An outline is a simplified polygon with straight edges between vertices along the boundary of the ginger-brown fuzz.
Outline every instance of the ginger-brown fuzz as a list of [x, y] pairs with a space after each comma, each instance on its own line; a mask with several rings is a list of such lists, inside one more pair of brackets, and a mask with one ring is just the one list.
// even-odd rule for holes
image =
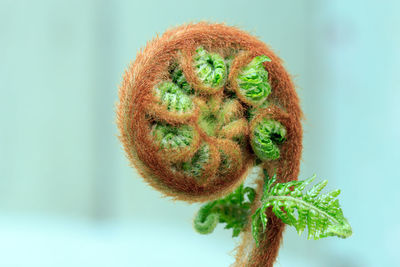
[[[302, 146], [301, 112], [297, 95], [290, 77], [283, 67], [280, 60], [263, 42], [241, 30], [221, 24], [204, 23], [188, 24], [171, 29], [148, 43], [137, 55], [136, 59], [125, 73], [119, 92], [119, 102], [117, 108], [117, 122], [120, 132], [120, 139], [130, 161], [147, 183], [167, 196], [189, 202], [202, 202], [217, 199], [231, 192], [243, 182], [249, 169], [254, 166], [257, 159], [270, 174], [277, 174], [279, 183], [297, 179]], [[255, 246], [249, 225], [242, 234], [243, 244], [237, 249], [236, 266], [272, 266], [277, 256], [285, 225], [268, 211], [268, 228], [260, 237], [260, 247]], [[257, 196], [259, 199], [263, 181], [260, 177]], [[254, 201], [253, 212], [258, 208], [259, 201]]]

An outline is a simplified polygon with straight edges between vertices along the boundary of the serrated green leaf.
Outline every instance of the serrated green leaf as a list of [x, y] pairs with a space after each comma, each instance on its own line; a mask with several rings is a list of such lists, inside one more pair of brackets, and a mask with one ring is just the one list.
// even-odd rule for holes
[[315, 176], [303, 181], [293, 181], [285, 183], [276, 183], [276, 175], [269, 180], [267, 173], [264, 172], [266, 177], [263, 190], [262, 203], [260, 208], [256, 210], [252, 217], [252, 233], [257, 245], [259, 244], [260, 224], [262, 225], [262, 233], [266, 227], [264, 219], [266, 216], [266, 208], [271, 207], [276, 216], [282, 220], [286, 224], [294, 226], [299, 235], [308, 227], [308, 239], [319, 239], [324, 237], [333, 236], [344, 238], [351, 236], [352, 230], [340, 207], [338, 199], [336, 197], [340, 194], [340, 190], [335, 190], [325, 194], [320, 193], [327, 184], [326, 180], [320, 182], [304, 193], [303, 191], [308, 184], [315, 180]]

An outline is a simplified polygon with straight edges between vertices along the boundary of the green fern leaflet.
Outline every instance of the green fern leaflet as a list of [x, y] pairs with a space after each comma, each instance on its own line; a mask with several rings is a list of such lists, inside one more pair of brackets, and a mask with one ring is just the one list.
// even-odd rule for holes
[[213, 232], [218, 223], [226, 223], [225, 229], [233, 229], [232, 236], [236, 238], [245, 226], [250, 215], [250, 209], [255, 197], [255, 191], [253, 188], [240, 185], [234, 192], [224, 198], [210, 202], [200, 208], [194, 220], [194, 227], [197, 232], [201, 234], [208, 234]]
[[272, 179], [268, 179], [268, 176], [265, 171], [265, 181], [263, 191], [263, 195], [261, 200], [262, 204], [252, 216], [252, 233], [257, 245], [259, 244], [259, 233], [265, 231], [267, 224], [266, 210], [270, 207], [277, 217], [287, 224], [295, 227], [299, 235], [308, 227], [308, 239], [312, 239], [316, 240], [324, 237], [333, 236], [344, 238], [351, 236], [352, 230], [350, 225], [344, 216], [339, 204], [339, 200], [336, 197], [340, 194], [340, 190], [335, 190], [325, 194], [320, 194], [321, 190], [327, 185], [327, 180], [323, 181], [313, 186], [310, 190], [303, 192], [306, 186], [315, 180], [315, 176], [303, 181], [293, 181], [285, 183], [276, 183], [276, 174]]

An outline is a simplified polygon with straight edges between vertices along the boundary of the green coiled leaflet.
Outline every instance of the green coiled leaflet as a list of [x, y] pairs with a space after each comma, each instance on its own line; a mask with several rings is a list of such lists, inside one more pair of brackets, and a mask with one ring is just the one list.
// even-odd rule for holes
[[271, 92], [271, 87], [268, 81], [268, 73], [265, 69], [262, 63], [267, 61], [271, 61], [268, 57], [263, 55], [255, 57], [248, 65], [244, 67], [238, 75], [237, 80], [238, 85], [239, 89], [239, 93], [243, 95], [251, 104], [255, 105], [260, 104], [266, 100], [268, 96]]
[[254, 201], [255, 195], [254, 189], [240, 185], [234, 192], [224, 198], [210, 202], [200, 208], [194, 219], [194, 227], [196, 231], [202, 234], [208, 234], [213, 232], [218, 223], [226, 223], [225, 229], [233, 229], [232, 237], [238, 236], [241, 231], [245, 226], [250, 215], [250, 209], [251, 205]]
[[227, 75], [227, 71], [224, 59], [220, 55], [216, 53], [210, 53], [206, 51], [203, 47], [199, 47], [196, 49], [196, 53], [194, 57], [195, 71], [198, 77], [203, 84], [212, 87], [219, 87], [223, 85], [225, 81]]
[[171, 82], [161, 82], [155, 89], [156, 94], [158, 97], [161, 105], [164, 105], [167, 109], [169, 111], [185, 112], [193, 109], [193, 103], [191, 98], [181, 89], [175, 84]]
[[172, 149], [190, 146], [192, 142], [194, 135], [194, 131], [193, 127], [186, 125], [178, 126], [174, 126], [167, 124], [157, 123], [153, 126], [152, 133], [154, 139], [158, 144], [160, 149]]
[[256, 125], [252, 134], [251, 139], [251, 145], [255, 154], [256, 154], [258, 158], [264, 161], [269, 160], [274, 160], [280, 157], [280, 148], [276, 145], [282, 143], [285, 139], [286, 134], [286, 130], [282, 124], [277, 121], [270, 119], [264, 119]]

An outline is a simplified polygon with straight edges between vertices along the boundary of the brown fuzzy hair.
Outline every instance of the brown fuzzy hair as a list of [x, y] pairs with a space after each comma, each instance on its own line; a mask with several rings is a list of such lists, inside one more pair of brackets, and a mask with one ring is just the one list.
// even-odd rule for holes
[[[223, 196], [231, 192], [243, 182], [249, 169], [254, 165], [255, 156], [249, 147], [242, 147], [228, 138], [241, 132], [247, 136], [261, 119], [270, 118], [279, 121], [287, 130], [286, 140], [280, 147], [280, 159], [264, 162], [263, 166], [270, 174], [277, 173], [278, 182], [297, 180], [302, 147], [302, 130], [300, 121], [302, 116], [297, 95], [292, 80], [284, 68], [280, 59], [265, 44], [255, 37], [237, 28], [220, 24], [201, 23], [187, 24], [167, 30], [162, 36], [154, 38], [137, 55], [135, 60], [126, 71], [119, 92], [119, 102], [117, 106], [117, 122], [120, 132], [120, 139], [130, 161], [147, 183], [164, 194], [178, 200], [193, 202], [209, 201]], [[248, 125], [245, 119], [238, 120], [232, 131], [228, 127], [222, 128], [221, 133], [225, 138], [218, 138], [207, 134], [198, 126], [199, 110], [206, 101], [202, 97], [212, 95], [216, 107], [224, 101], [219, 93], [220, 89], [202, 84], [195, 72], [193, 64], [194, 52], [199, 45], [210, 51], [216, 52], [226, 57], [235, 50], [236, 56], [232, 63], [225, 90], [237, 91], [236, 76], [243, 66], [247, 65], [255, 56], [266, 55], [272, 60], [263, 64], [268, 73], [272, 91], [268, 98], [269, 106], [261, 109]], [[268, 230], [262, 234], [260, 246], [256, 247], [251, 237], [249, 225], [242, 234], [243, 242], [237, 252], [237, 266], [272, 266], [277, 256], [285, 225], [269, 211], [268, 215], [269, 219]], [[171, 65], [179, 63], [189, 84], [198, 90], [194, 102], [197, 103], [189, 115], [169, 113], [157, 104], [157, 100], [152, 92], [153, 88], [162, 81], [170, 79], [168, 71]], [[173, 153], [160, 149], [151, 138], [151, 123], [153, 119], [164, 121], [172, 125], [187, 124], [195, 130], [192, 144], [172, 157]], [[171, 163], [193, 156], [204, 142], [208, 143], [212, 160], [205, 167], [204, 180], [199, 181], [179, 172], [171, 171]], [[235, 162], [229, 169], [219, 173], [222, 179], [216, 175], [222, 154], [228, 155]], [[243, 104], [235, 103], [238, 116], [242, 116], [244, 110], [249, 104], [245, 99], [239, 98]], [[262, 180], [260, 177], [257, 197], [262, 189]], [[258, 206], [260, 201], [255, 201], [253, 212]]]

